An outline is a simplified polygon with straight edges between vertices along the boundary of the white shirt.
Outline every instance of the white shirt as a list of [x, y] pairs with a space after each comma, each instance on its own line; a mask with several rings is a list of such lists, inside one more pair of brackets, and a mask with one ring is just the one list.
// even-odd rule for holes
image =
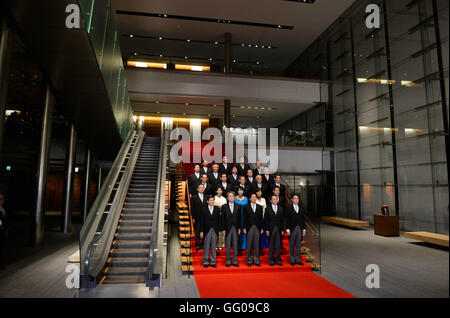
[[299, 209], [298, 205], [294, 204], [293, 205], [294, 209], [297, 214], [299, 213]]
[[225, 168], [226, 170], [227, 168], [227, 163], [223, 163], [223, 165]]
[[222, 182], [222, 186], [224, 187], [225, 190], [227, 187], [227, 183], [226, 182]]
[[232, 214], [234, 211], [234, 203], [229, 203], [229, 207]]
[[199, 178], [200, 178], [200, 173], [199, 172], [195, 172], [196, 177]]
[[241, 164], [243, 163], [240, 164], [242, 169], [244, 169], [245, 165], [246, 164]]
[[248, 180], [251, 184], [253, 181], [253, 177], [249, 177]]
[[232, 174], [232, 176], [236, 181], [237, 177], [237, 174]]
[[214, 210], [214, 206], [209, 205], [208, 207], [211, 215], [212, 215]]
[[275, 184], [277, 187], [281, 187], [279, 183], [275, 183]]
[[256, 212], [256, 203], [251, 203], [251, 205], [253, 212]]
[[208, 170], [208, 168], [207, 167], [203, 167], [204, 172], [207, 172]]
[[217, 172], [213, 172], [214, 178], [216, 178], [217, 180], [218, 174]]
[[260, 188], [262, 188], [262, 183], [260, 184], [261, 183], [257, 183], [257, 187]]
[[198, 195], [201, 201], [203, 202], [203, 194], [199, 193]]
[[270, 175], [264, 175], [267, 181], [268, 180], [270, 179]]
[[207, 183], [201, 183], [203, 184], [205, 189], [207, 188]]
[[277, 213], [278, 206], [277, 205], [273, 205], [272, 203], [272, 208], [275, 213], [276, 215]]

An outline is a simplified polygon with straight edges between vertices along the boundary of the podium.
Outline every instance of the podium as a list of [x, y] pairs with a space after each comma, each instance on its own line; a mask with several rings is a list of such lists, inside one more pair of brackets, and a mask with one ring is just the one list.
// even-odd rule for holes
[[397, 215], [385, 215], [377, 214], [375, 215], [374, 216], [374, 231], [375, 235], [388, 236], [394, 237], [395, 236], [399, 236], [399, 216]]

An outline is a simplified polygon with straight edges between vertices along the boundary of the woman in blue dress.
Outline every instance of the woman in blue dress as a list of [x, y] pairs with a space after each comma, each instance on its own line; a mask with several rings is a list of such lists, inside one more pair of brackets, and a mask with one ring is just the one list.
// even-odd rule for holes
[[[237, 190], [237, 194], [235, 198], [235, 203], [239, 204], [241, 208], [241, 221], [243, 225], [243, 218], [244, 208], [248, 203], [248, 198], [244, 196], [244, 190], [240, 186]], [[245, 234], [241, 231], [238, 242], [238, 249], [241, 250], [245, 250], [246, 248], [246, 234]]]

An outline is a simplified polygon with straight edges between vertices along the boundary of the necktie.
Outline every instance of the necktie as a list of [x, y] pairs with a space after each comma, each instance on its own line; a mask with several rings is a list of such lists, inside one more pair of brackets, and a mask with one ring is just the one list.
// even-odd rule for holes
[[209, 210], [211, 215], [213, 214], [213, 207], [211, 206], [209, 206]]
[[234, 209], [234, 205], [233, 204], [229, 204], [230, 209], [231, 213], [235, 212], [233, 211]]

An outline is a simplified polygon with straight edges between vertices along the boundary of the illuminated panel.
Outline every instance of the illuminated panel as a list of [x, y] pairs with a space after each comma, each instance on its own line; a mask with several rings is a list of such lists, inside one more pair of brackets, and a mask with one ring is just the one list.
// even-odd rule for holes
[[167, 69], [167, 64], [165, 63], [146, 62], [141, 61], [127, 61], [127, 66], [131, 67], [144, 68], [150, 68], [163, 69]]
[[194, 71], [201, 72], [209, 72], [211, 68], [209, 67], [211, 66], [206, 66], [190, 65], [180, 64], [176, 64], [175, 67], [176, 70]]

